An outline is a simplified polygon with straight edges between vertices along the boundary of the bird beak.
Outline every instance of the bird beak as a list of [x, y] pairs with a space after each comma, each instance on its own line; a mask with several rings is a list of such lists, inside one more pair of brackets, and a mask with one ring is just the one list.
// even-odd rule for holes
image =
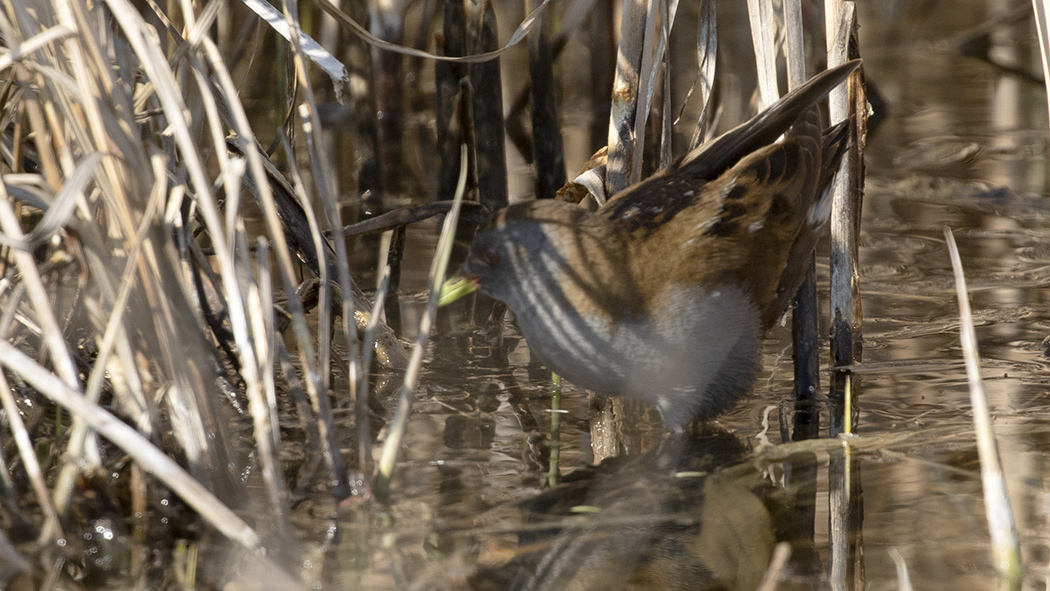
[[479, 288], [479, 277], [472, 274], [458, 273], [446, 280], [442, 286], [439, 299], [438, 306], [442, 307], [450, 304], [475, 291]]

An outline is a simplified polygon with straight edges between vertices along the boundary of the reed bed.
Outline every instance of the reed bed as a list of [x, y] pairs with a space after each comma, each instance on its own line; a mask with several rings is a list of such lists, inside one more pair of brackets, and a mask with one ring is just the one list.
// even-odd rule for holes
[[[289, 588], [338, 579], [331, 541], [303, 545], [310, 534], [294, 523], [297, 506], [315, 501], [329, 531], [339, 531], [338, 511], [349, 509], [366, 532], [391, 496], [397, 460], [437, 303], [437, 290], [452, 255], [458, 212], [477, 222], [486, 209], [508, 202], [504, 136], [534, 165], [537, 196], [552, 196], [567, 178], [558, 121], [558, 53], [593, 9], [594, 47], [611, 47], [609, 7], [578, 0], [556, 15], [549, 0], [533, 2], [503, 46], [495, 40], [501, 5], [483, 2], [470, 14], [455, 2], [426, 2], [413, 39], [401, 2], [371, 2], [369, 14], [348, 15], [325, 0], [307, 6], [285, 1], [282, 12], [267, 3], [156, 3], [0, 0], [0, 130], [3, 134], [0, 193], [0, 398], [6, 423], [0, 454], [0, 496], [5, 501], [0, 545], [5, 581], [31, 580], [42, 588], [66, 588], [82, 583], [153, 588], [191, 585], [200, 572], [212, 585], [238, 580]], [[612, 84], [595, 110], [611, 112], [607, 156], [574, 183], [598, 202], [715, 133], [723, 110], [715, 100], [717, 51], [714, 2], [701, 2], [691, 111], [700, 115], [676, 129], [671, 87], [671, 39], [678, 2], [625, 3], [619, 50], [630, 62], [596, 54], [592, 78]], [[397, 337], [399, 262], [405, 224], [448, 213], [430, 279], [431, 297], [412, 353]], [[774, 25], [770, 2], [757, 1], [754, 12], [763, 105], [777, 98], [777, 55], [787, 68], [789, 88], [806, 79], [798, 2], [785, 2], [786, 21]], [[424, 62], [434, 64], [433, 128], [422, 133], [443, 159], [433, 178], [407, 173], [404, 106], [418, 98], [402, 86], [405, 71], [420, 77]], [[513, 106], [505, 116], [498, 58], [528, 36], [530, 123]], [[381, 285], [370, 302], [350, 271], [367, 255], [355, 235], [388, 231], [381, 264], [368, 263]], [[368, 220], [356, 219], [383, 207], [382, 195], [413, 191], [439, 196], [438, 203], [398, 209]], [[253, 59], [273, 60], [274, 90], [256, 97], [245, 91]], [[375, 373], [403, 376], [399, 396], [383, 398], [372, 386]], [[324, 49], [335, 25], [343, 26], [346, 60]], [[380, 454], [372, 454], [379, 427], [396, 405]], [[804, 359], [815, 391], [815, 348]], [[437, 20], [443, 25], [439, 49], [429, 47]], [[550, 482], [558, 481], [557, 453], [551, 453]], [[367, 562], [368, 541], [355, 550], [354, 560]], [[348, 128], [351, 146], [330, 133]], [[856, 259], [855, 234], [842, 247]], [[258, 117], [259, 103], [270, 104], [271, 115]], [[689, 140], [675, 151], [675, 132]], [[260, 36], [277, 44], [264, 52]], [[839, 307], [860, 312], [851, 299]], [[334, 419], [344, 409], [353, 421]]]

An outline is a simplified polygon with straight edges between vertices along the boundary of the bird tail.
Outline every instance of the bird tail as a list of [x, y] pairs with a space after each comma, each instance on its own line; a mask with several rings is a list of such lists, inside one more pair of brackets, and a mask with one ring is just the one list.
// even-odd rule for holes
[[807, 221], [817, 236], [822, 235], [824, 227], [830, 217], [832, 193], [832, 182], [838, 170], [843, 156], [850, 145], [850, 120], [847, 119], [827, 129], [823, 134], [822, 169], [818, 189], [818, 198], [811, 208], [807, 217]]
[[[811, 254], [823, 234], [830, 216], [832, 204], [832, 184], [842, 158], [850, 143], [850, 123], [848, 119], [823, 131], [821, 138], [820, 163], [814, 179], [817, 183], [801, 193], [811, 201], [799, 205], [808, 208], [805, 219], [800, 227], [787, 260], [788, 264], [782, 274], [776, 297], [769, 308], [763, 313], [763, 328], [767, 329], [783, 314], [804, 278], [811, 259]], [[813, 120], [819, 121], [814, 108], [808, 113], [803, 115], [793, 131], [798, 127], [800, 134], [812, 135]]]
[[690, 175], [697, 178], [714, 179], [748, 154], [774, 142], [796, 124], [806, 111], [815, 105], [860, 65], [861, 60], [857, 59], [826, 70], [814, 76], [808, 81], [784, 96], [751, 119], [688, 153], [670, 167], [668, 172], [688, 166]]

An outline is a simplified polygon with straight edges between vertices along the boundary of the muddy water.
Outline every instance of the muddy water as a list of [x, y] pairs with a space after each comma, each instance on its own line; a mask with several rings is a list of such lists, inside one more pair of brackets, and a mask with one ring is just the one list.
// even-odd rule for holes
[[[1044, 590], [1050, 570], [1050, 448], [1048, 366], [1038, 344], [1050, 331], [1050, 204], [1047, 200], [1047, 113], [1044, 87], [962, 54], [959, 34], [1007, 8], [974, 3], [868, 3], [861, 8], [863, 54], [868, 75], [888, 101], [887, 118], [870, 143], [861, 250], [865, 357], [856, 369], [859, 411], [848, 477], [860, 485], [847, 512], [854, 525], [840, 530], [828, 522], [842, 473], [840, 445], [830, 440], [799, 448], [786, 460], [766, 446], [783, 443], [781, 422], [790, 421], [791, 365], [788, 329], [775, 328], [765, 345], [767, 374], [750, 398], [691, 441], [664, 437], [656, 414], [629, 428], [627, 456], [593, 469], [588, 394], [566, 383], [561, 418], [559, 487], [547, 487], [551, 443], [550, 376], [530, 355], [526, 344], [510, 323], [501, 341], [475, 330], [464, 307], [443, 311], [440, 334], [435, 338], [394, 489], [393, 526], [368, 529], [367, 562], [324, 577], [369, 588], [518, 588], [616, 588], [625, 579], [637, 588], [755, 588], [778, 540], [792, 544], [779, 588], [899, 588], [896, 552], [916, 589], [990, 588], [996, 585], [958, 333], [957, 307], [942, 226], [954, 229], [969, 279], [987, 389], [1028, 571], [1023, 588]], [[1038, 73], [1033, 26], [1024, 22], [998, 28], [989, 36], [991, 58]], [[820, 433], [827, 439], [830, 406], [821, 404]]]

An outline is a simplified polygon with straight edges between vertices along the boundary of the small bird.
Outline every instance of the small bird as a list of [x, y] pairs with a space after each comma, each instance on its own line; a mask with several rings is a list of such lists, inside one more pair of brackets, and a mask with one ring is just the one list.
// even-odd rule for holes
[[539, 200], [516, 204], [494, 212], [477, 232], [463, 270], [485, 294], [506, 304], [513, 312], [530, 349], [550, 369], [579, 386], [602, 394], [644, 399], [659, 408], [665, 428], [679, 431], [696, 421], [714, 418], [751, 390], [760, 370], [760, 340], [786, 309], [801, 282], [830, 212], [829, 187], [849, 138], [845, 123], [823, 130], [816, 104], [860, 64], [854, 61], [820, 73], [747, 122], [695, 150], [652, 177], [618, 193], [594, 213], [562, 200]]

